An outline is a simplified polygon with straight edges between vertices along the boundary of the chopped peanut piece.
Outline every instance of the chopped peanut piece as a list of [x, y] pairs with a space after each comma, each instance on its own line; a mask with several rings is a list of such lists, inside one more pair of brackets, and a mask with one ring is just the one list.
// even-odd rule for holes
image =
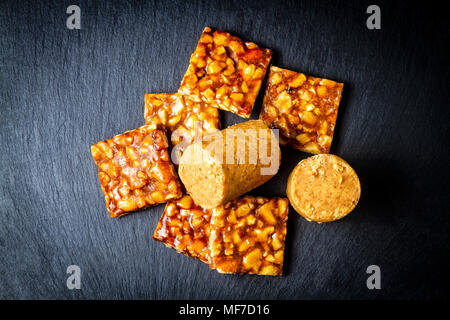
[[180, 208], [185, 209], [190, 209], [192, 205], [193, 201], [191, 197], [188, 195], [186, 195], [177, 201], [177, 204]]
[[206, 263], [209, 261], [209, 252], [208, 243], [210, 232], [210, 225], [211, 211], [202, 208], [195, 203], [189, 195], [184, 195], [180, 200], [173, 200], [168, 202], [155, 230], [153, 237], [154, 240], [160, 241], [168, 247], [174, 248], [179, 252], [191, 257], [196, 258]]
[[297, 88], [301, 86], [306, 80], [306, 78], [304, 74], [301, 73], [297, 75], [289, 82], [289, 86], [292, 88]]
[[206, 26], [201, 36], [196, 49], [191, 56], [189, 66], [178, 92], [198, 102], [203, 101], [210, 106], [233, 112], [244, 118], [249, 118], [273, 52], [269, 49], [259, 48], [256, 44], [249, 42], [244, 42], [237, 37], [223, 31], [218, 30], [214, 31]]
[[105, 195], [106, 205], [111, 217], [118, 217], [133, 211], [165, 202], [170, 199], [176, 199], [182, 195], [181, 186], [173, 166], [168, 156], [168, 143], [164, 131], [147, 126], [141, 127], [124, 133], [107, 140], [96, 143], [91, 148], [92, 155], [99, 169], [99, 177], [103, 191]]
[[151, 198], [157, 203], [163, 203], [164, 201], [164, 196], [162, 192], [160, 191], [156, 191], [151, 194]]
[[280, 143], [309, 153], [329, 153], [331, 145], [340, 101], [344, 84], [329, 80], [317, 78], [285, 69], [271, 66], [260, 118], [270, 127], [280, 129]]
[[273, 275], [277, 273], [277, 268], [272, 265], [268, 265], [264, 267], [263, 267], [260, 272], [261, 275]]
[[247, 204], [243, 204], [236, 209], [236, 213], [238, 217], [246, 216], [251, 210], [250, 206]]
[[259, 209], [259, 213], [268, 224], [275, 224], [276, 222], [276, 220], [272, 213], [271, 203], [269, 202], [260, 207]]
[[255, 248], [255, 249], [246, 255], [243, 259], [243, 264], [246, 269], [251, 270], [255, 272], [257, 272], [262, 262], [261, 260], [262, 258], [262, 253], [260, 249], [259, 248]]
[[[282, 275], [284, 244], [286, 234], [286, 224], [288, 216], [288, 200], [284, 198], [270, 198], [244, 196], [212, 210], [209, 245], [211, 251], [210, 260], [210, 267], [222, 273], [242, 273], [269, 275]], [[231, 252], [226, 250], [226, 243], [230, 237], [236, 249]], [[239, 222], [235, 224], [230, 223], [228, 218], [231, 214], [238, 216]]]
[[245, 241], [240, 244], [239, 249], [240, 252], [246, 251], [247, 249], [251, 247], [251, 243], [247, 238]]

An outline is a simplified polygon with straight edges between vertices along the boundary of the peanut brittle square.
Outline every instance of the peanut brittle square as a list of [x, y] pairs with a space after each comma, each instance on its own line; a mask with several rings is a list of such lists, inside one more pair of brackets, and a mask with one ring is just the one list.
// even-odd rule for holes
[[258, 47], [255, 43], [242, 41], [241, 39], [226, 32], [218, 30], [214, 31], [206, 26], [201, 36], [196, 49], [191, 56], [189, 66], [179, 89], [179, 93], [189, 96], [197, 101], [203, 101], [212, 106], [235, 113], [244, 118], [249, 118], [272, 56], [272, 50]]
[[174, 248], [179, 252], [191, 257], [196, 258], [206, 263], [209, 263], [209, 253], [208, 244], [210, 232], [210, 225], [211, 211], [202, 208], [196, 204], [188, 194], [177, 200], [172, 200], [168, 202], [155, 230], [153, 239], [160, 241], [168, 247]]
[[209, 244], [210, 254], [210, 267], [222, 273], [228, 273], [272, 275], [282, 275], [283, 260], [286, 234], [286, 224], [288, 217], [288, 200], [284, 198], [269, 198], [245, 196], [213, 209], [212, 208], [211, 227]]
[[165, 202], [170, 199], [182, 197], [181, 185], [169, 157], [167, 139], [164, 131], [147, 126], [143, 126], [116, 136], [105, 141], [98, 142], [91, 147], [91, 152], [99, 170], [98, 174], [105, 197], [106, 205], [111, 217], [118, 217], [130, 212]]
[[278, 128], [280, 132], [280, 142], [296, 149], [311, 153], [329, 153], [332, 141], [340, 101], [343, 88], [343, 84], [330, 80], [319, 78], [272, 66], [270, 70], [260, 118], [271, 128]]
[[171, 159], [177, 164], [179, 158], [186, 147], [192, 143], [198, 134], [204, 135], [216, 132], [220, 129], [219, 113], [218, 109], [207, 105], [203, 102], [195, 102], [187, 97], [183, 96], [178, 93], [169, 94], [167, 93], [161, 93], [157, 94], [145, 94], [145, 118], [146, 124], [156, 128], [165, 128], [171, 141], [171, 145], [176, 148], [175, 157]]

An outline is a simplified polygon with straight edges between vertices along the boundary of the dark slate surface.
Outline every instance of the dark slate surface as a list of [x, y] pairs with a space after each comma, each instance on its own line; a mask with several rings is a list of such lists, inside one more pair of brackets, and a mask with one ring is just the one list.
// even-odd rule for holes
[[[204, 298], [305, 299], [385, 299], [448, 298], [449, 208], [449, 66], [448, 62], [449, 24], [444, 10], [436, 4], [413, 8], [409, 3], [377, 2], [382, 10], [382, 30], [371, 31], [366, 28], [366, 1], [254, 2], [232, 1], [124, 2], [120, 4], [88, 1], [34, 1], [30, 2], [2, 1], [0, 5], [0, 298], [87, 299], [92, 298], [195, 299]], [[150, 239], [164, 205], [115, 220], [108, 218], [94, 163], [90, 154], [91, 144], [143, 124], [144, 92], [176, 92], [202, 29], [207, 25], [226, 30], [275, 50], [274, 65], [342, 81], [345, 85], [332, 152], [345, 158], [361, 176], [362, 198], [355, 212], [339, 222], [320, 225], [307, 222], [292, 210], [289, 217], [285, 273], [282, 278], [222, 275], [208, 269], [207, 265], [177, 253]], [[282, 168], [276, 177], [252, 193], [269, 196], [283, 196], [289, 171], [308, 154], [282, 148]], [[382, 289], [371, 291], [366, 288], [366, 267], [372, 264], [380, 265], [382, 273]], [[66, 289], [66, 267], [72, 264], [79, 265], [82, 272], [82, 290]], [[71, 3], [81, 6], [82, 30], [66, 29], [66, 9]], [[222, 112], [224, 127], [243, 120], [236, 116]], [[258, 118], [261, 96], [251, 117]]]

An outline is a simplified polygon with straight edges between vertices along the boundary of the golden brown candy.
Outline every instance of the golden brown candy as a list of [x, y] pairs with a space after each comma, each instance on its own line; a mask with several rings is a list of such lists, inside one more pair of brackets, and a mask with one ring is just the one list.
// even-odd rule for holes
[[118, 217], [127, 213], [165, 202], [170, 199], [178, 198], [182, 195], [181, 186], [168, 153], [168, 143], [164, 131], [157, 129], [155, 130], [148, 126], [142, 127], [123, 133], [105, 141], [98, 142], [91, 147], [91, 153], [99, 169], [99, 177], [103, 191], [105, 195], [106, 205], [111, 217]]
[[189, 195], [185, 195], [177, 200], [172, 200], [168, 202], [153, 235], [153, 239], [163, 242], [167, 247], [171, 247], [175, 249], [179, 252], [191, 257], [197, 258], [205, 263], [209, 263], [209, 251], [208, 247], [211, 211], [202, 208], [196, 204]]
[[242, 41], [241, 39], [226, 32], [218, 30], [214, 31], [206, 26], [201, 36], [196, 49], [191, 56], [189, 66], [179, 89], [179, 93], [186, 95], [198, 102], [202, 101], [214, 107], [233, 112], [244, 118], [249, 118], [254, 104], [272, 56], [272, 50], [258, 47], [255, 43]]
[[187, 146], [193, 142], [196, 136], [210, 134], [220, 129], [219, 116], [218, 109], [207, 105], [202, 102], [193, 102], [189, 97], [183, 96], [178, 93], [171, 94], [165, 93], [157, 94], [145, 94], [145, 116], [146, 124], [152, 127], [157, 128], [166, 129], [172, 146], [178, 146], [176, 155], [179, 157]]
[[212, 210], [211, 225], [211, 233], [209, 241], [210, 257], [210, 267], [222, 273], [228, 273], [272, 275], [282, 275], [283, 261], [286, 232], [286, 224], [288, 217], [288, 200], [284, 198], [269, 198], [246, 196], [229, 202]]
[[276, 128], [280, 130], [280, 143], [310, 153], [329, 153], [332, 141], [339, 105], [344, 84], [333, 81], [314, 77], [288, 70], [271, 66], [260, 118], [271, 128]]

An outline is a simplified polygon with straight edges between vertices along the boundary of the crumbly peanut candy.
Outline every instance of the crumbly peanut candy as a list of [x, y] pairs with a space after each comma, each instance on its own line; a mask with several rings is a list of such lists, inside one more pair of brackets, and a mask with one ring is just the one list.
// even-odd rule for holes
[[219, 207], [212, 209], [211, 226], [211, 231], [209, 243], [210, 255], [210, 267], [222, 273], [228, 273], [272, 275], [282, 275], [282, 271], [286, 232], [286, 224], [288, 216], [288, 200], [284, 198], [269, 198], [246, 196], [229, 202]]
[[172, 200], [168, 202], [153, 235], [153, 239], [163, 242], [167, 246], [175, 249], [179, 252], [191, 257], [196, 258], [206, 263], [209, 263], [209, 253], [208, 244], [210, 232], [210, 228], [211, 210], [207, 210], [202, 208], [195, 203], [189, 195], [185, 195], [180, 200]]
[[168, 153], [168, 143], [164, 131], [157, 129], [155, 130], [148, 126], [142, 127], [123, 133], [105, 141], [98, 142], [91, 147], [91, 153], [99, 169], [99, 177], [103, 191], [105, 195], [106, 205], [111, 217], [117, 217], [139, 209], [143, 209], [150, 206], [165, 202], [170, 199], [178, 198], [182, 196], [181, 186]]
[[270, 70], [260, 118], [269, 126], [280, 130], [280, 143], [310, 153], [329, 153], [331, 145], [340, 101], [344, 83], [314, 77], [288, 70], [272, 66]]
[[205, 27], [196, 49], [191, 57], [189, 66], [179, 89], [179, 93], [189, 96], [197, 101], [203, 101], [214, 107], [233, 112], [244, 118], [249, 118], [254, 104], [272, 56], [272, 50], [258, 47], [255, 43], [243, 41], [237, 37], [223, 31], [217, 30], [213, 32], [210, 27]]
[[183, 141], [183, 145], [179, 145], [180, 157], [183, 150], [194, 141], [196, 134], [210, 134], [220, 129], [219, 116], [218, 109], [207, 105], [202, 102], [195, 102], [187, 97], [184, 97], [178, 93], [171, 94], [163, 93], [158, 94], [145, 94], [145, 118], [146, 124], [155, 128], [166, 128], [167, 132], [171, 139], [172, 146], [176, 146]]

